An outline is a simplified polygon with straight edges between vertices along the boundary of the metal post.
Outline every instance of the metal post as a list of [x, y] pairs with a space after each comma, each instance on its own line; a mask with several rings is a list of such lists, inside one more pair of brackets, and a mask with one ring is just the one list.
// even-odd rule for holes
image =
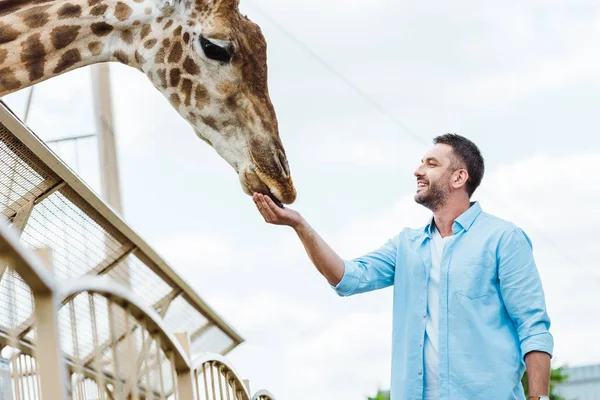
[[[196, 377], [195, 371], [177, 371], [177, 380], [176, 384], [178, 388], [178, 399], [183, 400], [191, 400], [195, 399], [194, 390], [194, 386], [193, 381]], [[188, 358], [190, 357], [190, 344], [189, 337], [186, 331], [182, 333], [176, 333], [175, 336], [182, 346]]]
[[101, 194], [105, 201], [118, 213], [122, 215], [122, 210], [118, 169], [115, 134], [112, 113], [112, 106], [110, 92], [110, 79], [108, 66], [105, 64], [96, 64], [91, 67], [92, 73], [92, 81], [94, 96], [95, 117], [98, 142], [100, 168]]

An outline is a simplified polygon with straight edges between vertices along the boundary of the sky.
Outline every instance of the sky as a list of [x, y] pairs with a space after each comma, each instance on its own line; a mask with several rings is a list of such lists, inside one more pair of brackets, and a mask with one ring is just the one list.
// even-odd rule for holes
[[[269, 87], [299, 198], [292, 208], [297, 209], [343, 258], [353, 258], [377, 247], [407, 226], [422, 227], [431, 214], [412, 200], [417, 186], [412, 174], [435, 135], [456, 131], [477, 143], [487, 162], [483, 184], [474, 196], [486, 211], [518, 224], [530, 235], [545, 292], [555, 341], [554, 366], [600, 363], [600, 267], [597, 256], [600, 186], [597, 169], [600, 162], [600, 54], [596, 49], [600, 33], [600, 5], [597, 1], [575, 0], [482, 2], [433, 0], [429, 2], [330, 0], [283, 2], [272, 0], [241, 0], [241, 10], [261, 26], [268, 43]], [[279, 399], [330, 399], [359, 400], [389, 387], [392, 309], [392, 288], [340, 299], [312, 266], [292, 229], [264, 224], [251, 199], [244, 194], [232, 169], [192, 131], [141, 73], [114, 63], [110, 69], [125, 220], [222, 316], [247, 340], [227, 356], [241, 375], [249, 378], [252, 389], [266, 388]], [[93, 133], [90, 73], [87, 67], [37, 85], [28, 125], [44, 140]], [[95, 138], [61, 145], [55, 150], [95, 188], [99, 188]], [[20, 91], [4, 99], [22, 117], [27, 91]]]

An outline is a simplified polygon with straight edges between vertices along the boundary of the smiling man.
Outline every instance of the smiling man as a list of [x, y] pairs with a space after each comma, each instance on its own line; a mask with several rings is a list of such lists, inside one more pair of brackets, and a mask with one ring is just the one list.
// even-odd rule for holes
[[458, 134], [447, 134], [434, 138], [434, 145], [425, 155], [414, 173], [417, 183], [415, 201], [431, 210], [433, 215], [430, 221], [421, 229], [406, 228], [375, 251], [352, 260], [345, 260], [338, 256], [296, 210], [278, 208], [266, 195], [254, 194], [253, 198], [265, 221], [272, 224], [292, 226], [297, 233], [314, 265], [341, 296], [348, 296], [394, 285], [394, 313], [392, 355], [392, 381], [391, 396], [393, 400], [416, 399], [525, 399], [520, 379], [527, 368], [531, 399], [547, 399], [549, 389], [550, 361], [553, 344], [541, 281], [533, 258], [531, 242], [526, 234], [513, 224], [483, 212], [479, 203], [469, 200], [483, 179], [484, 161], [476, 144]]

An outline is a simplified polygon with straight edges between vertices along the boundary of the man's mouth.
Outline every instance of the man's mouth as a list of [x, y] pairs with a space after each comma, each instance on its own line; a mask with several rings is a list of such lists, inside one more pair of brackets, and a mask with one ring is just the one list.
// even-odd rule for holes
[[417, 183], [417, 187], [420, 188], [426, 187], [427, 185], [427, 183], [423, 181], [418, 181]]

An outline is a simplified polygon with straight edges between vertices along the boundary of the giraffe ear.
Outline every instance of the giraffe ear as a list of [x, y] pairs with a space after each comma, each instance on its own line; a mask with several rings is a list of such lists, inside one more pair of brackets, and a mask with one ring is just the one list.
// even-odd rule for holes
[[177, 6], [181, 1], [182, 0], [158, 0], [158, 6], [160, 11], [166, 14], [169, 14], [174, 11]]

